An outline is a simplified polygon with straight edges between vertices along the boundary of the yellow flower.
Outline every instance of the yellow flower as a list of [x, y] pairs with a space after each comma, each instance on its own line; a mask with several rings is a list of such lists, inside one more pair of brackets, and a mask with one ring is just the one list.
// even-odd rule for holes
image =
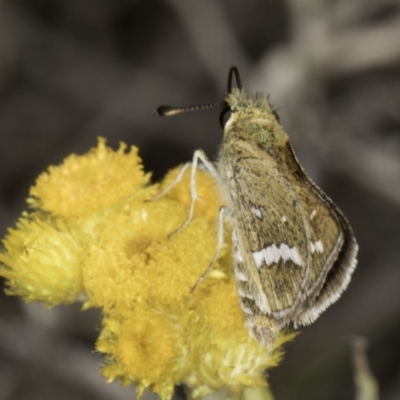
[[0, 263], [0, 275], [7, 278], [8, 289], [6, 293], [21, 296], [27, 301], [39, 301], [48, 306], [73, 303], [79, 298], [83, 290], [81, 264], [82, 250], [78, 233], [73, 230], [68, 225], [45, 214], [37, 212], [29, 215], [25, 213], [17, 224], [17, 229], [10, 229], [8, 235], [3, 241], [6, 251], [0, 254], [0, 262], [4, 264], [3, 269]]
[[[28, 199], [28, 203], [36, 210], [31, 213], [24, 212], [17, 225], [17, 229], [9, 229], [9, 235], [2, 241], [6, 250], [0, 254], [0, 276], [6, 277], [8, 288], [7, 293], [21, 296], [27, 301], [39, 301], [49, 307], [60, 304], [67, 304], [87, 298], [82, 281], [82, 266], [91, 243], [96, 242], [103, 223], [115, 207], [120, 207], [120, 203], [129, 200], [141, 201], [154, 195], [155, 187], [147, 185], [150, 174], [144, 174], [137, 148], [132, 148], [130, 152], [125, 152], [127, 146], [122, 143], [117, 151], [105, 147], [105, 139], [99, 138], [97, 147], [90, 150], [88, 154], [82, 156], [70, 155], [61, 166], [50, 167], [48, 171], [40, 175], [35, 186], [31, 188], [31, 195], [35, 196]], [[127, 178], [130, 173], [133, 177], [132, 181]]]
[[281, 345], [295, 336], [281, 332], [272, 350], [262, 347], [249, 336], [235, 289], [231, 256], [230, 227], [226, 227], [225, 245], [214, 268], [195, 290], [191, 290], [208, 266], [216, 250], [216, 225], [219, 208], [222, 204], [214, 179], [205, 171], [197, 170], [198, 198], [193, 219], [184, 229], [178, 229], [186, 220], [190, 204], [189, 172], [163, 196], [155, 197], [174, 180], [181, 168], [170, 171], [160, 186], [148, 184], [149, 174], [144, 174], [136, 148], [126, 154], [124, 144], [115, 152], [105, 146], [105, 141], [100, 139], [97, 147], [84, 156], [71, 155], [58, 167], [52, 167], [39, 177], [28, 201], [36, 210], [30, 214], [25, 213], [15, 229], [10, 231], [4, 242], [6, 251], [0, 254], [0, 274], [6, 278], [10, 294], [16, 294], [29, 301], [37, 300], [49, 306], [85, 299], [84, 307], [100, 307], [103, 312], [103, 327], [95, 348], [106, 355], [102, 373], [109, 381], [117, 379], [124, 384], [136, 384], [139, 395], [145, 390], [155, 391], [164, 400], [170, 399], [177, 384], [185, 384], [192, 397], [203, 396], [224, 388], [240, 396], [244, 389], [266, 387], [265, 369], [277, 365], [282, 354]]
[[122, 143], [116, 152], [106, 146], [105, 138], [99, 138], [97, 147], [90, 150], [88, 154], [81, 156], [73, 154], [66, 158], [61, 166], [50, 166], [47, 172], [42, 173], [38, 178], [35, 185], [29, 190], [32, 197], [27, 200], [32, 207], [40, 208], [53, 214], [69, 217], [84, 216], [92, 212], [107, 208], [113, 205], [121, 199], [133, 193], [139, 188], [147, 184], [150, 178], [150, 174], [144, 174], [137, 148], [131, 148], [130, 152], [126, 153], [127, 145]]

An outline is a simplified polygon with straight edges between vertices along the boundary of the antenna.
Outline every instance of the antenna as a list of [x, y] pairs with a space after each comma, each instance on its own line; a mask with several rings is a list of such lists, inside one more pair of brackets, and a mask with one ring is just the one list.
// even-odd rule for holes
[[242, 89], [242, 86], [239, 72], [237, 67], [236, 66], [232, 66], [229, 71], [228, 78], [228, 83], [227, 90], [228, 88], [228, 93], [231, 93], [232, 89], [233, 77], [235, 78], [236, 82], [236, 86], [238, 89]]
[[220, 102], [214, 102], [216, 103], [212, 103], [206, 104], [193, 106], [181, 107], [167, 105], [159, 106], [153, 114], [159, 116], [172, 116], [181, 113], [194, 111], [208, 109], [213, 107], [222, 105], [224, 103]]
[[[211, 108], [217, 106], [223, 106], [227, 104], [224, 102], [217, 102], [213, 103], [192, 106], [180, 107], [168, 105], [163, 105], [157, 108], [153, 115], [160, 116], [173, 116], [181, 113], [202, 110]], [[236, 66], [232, 66], [229, 71], [228, 78], [228, 93], [231, 93], [233, 84], [233, 80], [235, 79], [237, 88], [242, 89], [241, 81], [238, 69]]]

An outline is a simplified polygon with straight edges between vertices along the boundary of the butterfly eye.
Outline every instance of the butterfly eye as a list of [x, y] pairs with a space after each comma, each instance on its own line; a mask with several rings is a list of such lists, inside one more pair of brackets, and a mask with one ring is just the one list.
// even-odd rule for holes
[[221, 112], [220, 114], [219, 121], [221, 128], [224, 129], [226, 124], [230, 118], [232, 113], [231, 114], [231, 110], [229, 106], [226, 106]]

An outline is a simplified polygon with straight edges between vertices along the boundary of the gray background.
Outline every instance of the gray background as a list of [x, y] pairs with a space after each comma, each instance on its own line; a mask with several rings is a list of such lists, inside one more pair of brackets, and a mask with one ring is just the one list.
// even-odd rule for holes
[[[112, 0], [0, 0], [0, 232], [2, 237], [24, 208], [29, 187], [40, 172], [73, 152], [83, 153], [96, 144], [96, 137], [102, 134], [115, 149], [120, 140], [139, 146], [146, 168], [153, 171], [156, 181], [170, 168], [190, 159], [194, 149], [203, 148], [210, 157], [215, 156], [221, 137], [217, 109], [166, 119], [153, 117], [151, 113], [159, 104], [189, 105], [217, 101], [224, 95], [228, 68], [234, 64], [240, 68], [243, 84], [248, 90], [269, 93], [305, 169], [340, 207], [352, 223], [361, 248], [358, 267], [348, 291], [313, 325], [304, 329], [299, 337], [287, 347], [286, 357], [280, 366], [270, 373], [270, 381], [277, 400], [344, 400], [354, 398], [351, 361], [351, 343], [355, 335], [364, 335], [369, 341], [368, 353], [372, 369], [381, 384], [382, 399], [400, 399], [400, 265], [400, 2], [396, 0], [235, 0], [116, 1]], [[0, 294], [0, 399], [132, 399], [132, 388], [123, 389], [117, 384], [107, 385], [97, 372], [100, 357], [91, 352], [101, 323], [95, 309], [81, 314], [78, 306], [62, 307], [49, 311]]]

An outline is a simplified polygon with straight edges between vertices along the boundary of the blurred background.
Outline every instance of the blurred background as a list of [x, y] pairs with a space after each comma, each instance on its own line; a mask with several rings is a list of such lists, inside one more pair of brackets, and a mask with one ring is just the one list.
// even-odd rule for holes
[[[114, 149], [119, 141], [138, 146], [146, 169], [153, 171], [154, 180], [160, 179], [168, 169], [191, 159], [194, 150], [200, 148], [215, 158], [222, 135], [218, 122], [219, 109], [186, 114], [171, 118], [154, 118], [151, 113], [160, 104], [189, 105], [220, 101], [225, 93], [228, 68], [233, 64], [239, 67], [244, 87], [253, 92], [259, 91], [269, 94], [304, 168], [344, 212], [352, 224], [360, 245], [359, 264], [351, 284], [340, 300], [286, 347], [286, 356], [280, 366], [271, 371], [269, 380], [277, 400], [354, 400], [351, 343], [357, 334], [369, 340], [368, 355], [372, 370], [380, 383], [382, 400], [400, 399], [400, 10], [400, 0], [172, 0], [168, 1], [120, 0], [0, 0], [0, 232], [2, 238], [24, 209], [29, 188], [37, 176], [51, 164], [58, 164], [70, 153], [83, 153], [96, 144], [96, 136], [105, 136]], [[49, 399], [133, 399], [133, 389], [105, 383], [97, 371], [102, 358], [92, 352], [100, 324], [99, 316], [94, 309], [81, 314], [78, 306], [62, 307], [47, 311], [34, 304], [27, 305], [0, 293], [0, 400]]]

